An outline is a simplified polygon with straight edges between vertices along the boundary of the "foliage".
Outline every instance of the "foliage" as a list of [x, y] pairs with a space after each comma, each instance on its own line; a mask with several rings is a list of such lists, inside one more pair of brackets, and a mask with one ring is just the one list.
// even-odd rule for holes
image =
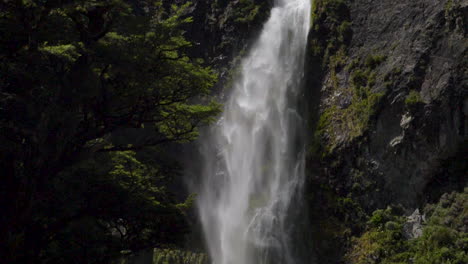
[[209, 263], [206, 255], [198, 253], [186, 252], [178, 250], [156, 250], [153, 260], [153, 264], [183, 264], [187, 263], [200, 264], [205, 264]]
[[259, 15], [259, 12], [261, 8], [261, 5], [257, 5], [254, 0], [240, 0], [239, 3], [240, 6], [236, 8], [237, 13], [233, 16], [236, 17], [235, 22], [242, 23], [250, 23], [257, 19]]
[[331, 152], [339, 143], [335, 134], [340, 133], [344, 134], [347, 140], [352, 140], [361, 136], [365, 133], [369, 127], [372, 119], [377, 113], [379, 105], [385, 93], [373, 92], [371, 88], [375, 85], [376, 79], [376, 74], [373, 68], [375, 62], [369, 63], [366, 61], [367, 68], [353, 67], [350, 80], [352, 90], [347, 92], [351, 94], [351, 103], [345, 108], [339, 108], [335, 106], [329, 107], [322, 111], [315, 134], [315, 141], [321, 141], [320, 138], [327, 137], [328, 142], [326, 147], [322, 147], [323, 156]]
[[[180, 210], [184, 205], [175, 205], [166, 188], [164, 182], [164, 168], [143, 163], [136, 153], [131, 151], [101, 153], [61, 174], [52, 183], [49, 191], [51, 196], [48, 200], [49, 204], [42, 204], [40, 210], [41, 220], [43, 224], [53, 228], [54, 237], [41, 252], [41, 258], [44, 263], [68, 263], [78, 260], [89, 262], [105, 262], [120, 256], [120, 251], [137, 252], [145, 248], [177, 243], [183, 240], [183, 235], [187, 232], [188, 226], [184, 219], [184, 211]], [[53, 214], [54, 218], [50, 218], [50, 212], [58, 208], [62, 208], [60, 212]], [[85, 251], [87, 256], [82, 256]]]
[[352, 37], [352, 33], [349, 9], [345, 0], [319, 0], [317, 1], [313, 1], [312, 11], [311, 28], [310, 36], [312, 37], [309, 42], [311, 56], [320, 58], [322, 65], [327, 65], [331, 56], [348, 44]]
[[[352, 33], [349, 9], [345, 0], [319, 0], [312, 2], [311, 27], [309, 42], [308, 59], [307, 65], [309, 66], [307, 79], [311, 83], [307, 86], [315, 86], [320, 85], [322, 79], [328, 71], [330, 75], [335, 90], [338, 86], [337, 73], [347, 61], [347, 54], [346, 47], [349, 43], [352, 37]], [[313, 117], [312, 124], [314, 124], [314, 133], [309, 150], [309, 155], [319, 158], [325, 157], [334, 148], [333, 144], [324, 144], [324, 138], [334, 138], [333, 131], [330, 127], [334, 120], [339, 109], [333, 106], [324, 110], [319, 116]], [[321, 95], [311, 95], [308, 97], [318, 97]]]
[[[3, 1], [0, 5], [0, 94], [0, 137], [1, 141], [0, 168], [3, 175], [0, 190], [0, 204], [4, 210], [0, 217], [2, 261], [9, 263], [105, 263], [125, 252], [130, 252], [157, 245], [180, 243], [186, 228], [183, 209], [189, 206], [179, 205], [165, 187], [176, 174], [172, 162], [166, 158], [167, 143], [182, 143], [196, 139], [199, 126], [210, 123], [219, 111], [219, 106], [209, 98], [210, 89], [216, 80], [215, 74], [200, 61], [188, 57], [184, 51], [192, 45], [184, 37], [183, 25], [192, 22], [186, 15], [187, 5], [165, 7], [161, 1], [137, 1], [117, 0], [81, 1]], [[161, 161], [157, 164], [149, 160], [145, 155]]]
[[405, 105], [408, 107], [412, 107], [423, 102], [421, 96], [419, 92], [415, 90], [411, 90], [405, 99]]
[[314, 132], [313, 139], [310, 147], [309, 148], [309, 156], [317, 159], [321, 159], [326, 157], [332, 150], [332, 148], [327, 148], [323, 143], [323, 137], [330, 137], [329, 132], [330, 134], [329, 128], [333, 119], [332, 119], [334, 115], [337, 110], [336, 106], [325, 109], [324, 111], [320, 116], [316, 128]]
[[443, 194], [438, 204], [426, 206], [425, 211], [427, 219], [422, 236], [415, 239], [407, 240], [403, 235], [403, 227], [405, 220], [399, 213], [389, 208], [385, 210], [378, 210], [374, 212], [368, 223], [368, 230], [362, 236], [354, 239], [354, 245], [346, 257], [350, 263], [361, 264], [379, 263], [388, 264], [412, 263], [419, 264], [427, 263], [432, 264], [458, 264], [467, 263], [468, 259], [468, 255], [466, 251], [468, 238], [466, 226], [466, 221], [468, 218], [468, 188], [462, 193]]
[[365, 64], [368, 68], [373, 69], [374, 69], [379, 65], [386, 60], [386, 56], [382, 55], [369, 55], [366, 59]]
[[398, 67], [394, 67], [396, 68], [392, 68], [384, 77], [384, 85], [387, 90], [390, 90], [397, 84], [398, 80], [401, 75], [402, 71], [402, 69]]
[[[313, 2], [312, 13], [312, 24], [309, 54], [311, 58], [308, 64], [317, 65], [322, 65], [318, 70], [316, 66], [311, 66], [310, 74], [316, 77], [308, 77], [319, 86], [320, 73], [329, 73], [331, 90], [327, 93], [339, 94], [340, 98], [348, 98], [338, 108], [336, 99], [338, 96], [332, 97], [332, 102], [325, 106], [316, 121], [315, 131], [309, 154], [318, 157], [325, 157], [337, 146], [344, 142], [349, 142], [364, 135], [371, 124], [373, 118], [378, 112], [380, 104], [386, 93], [373, 90], [377, 77], [376, 68], [387, 59], [385, 55], [369, 54], [363, 61], [358, 59], [350, 60], [347, 53], [347, 47], [352, 37], [352, 25], [350, 21], [350, 12], [347, 0], [319, 0]], [[339, 81], [338, 73], [342, 77], [351, 76], [348, 87]]]
[[353, 99], [352, 103], [344, 113], [345, 123], [350, 132], [350, 137], [352, 138], [360, 136], [366, 131], [369, 126], [372, 117], [376, 114], [378, 105], [381, 99], [385, 95], [382, 93], [371, 92], [372, 87], [375, 83], [376, 74], [368, 70], [364, 72], [357, 69], [352, 75], [352, 87], [354, 88]]
[[447, 29], [451, 31], [454, 31], [460, 34], [466, 34], [466, 27], [467, 22], [468, 21], [464, 20], [465, 14], [464, 8], [462, 2], [463, 1], [447, 0], [444, 6], [445, 14], [445, 20]]
[[[323, 158], [342, 142], [352, 140], [360, 137], [366, 132], [378, 110], [378, 107], [385, 93], [372, 91], [377, 79], [375, 68], [386, 60], [386, 56], [370, 54], [364, 61], [354, 60], [349, 63], [346, 47], [351, 39], [352, 32], [349, 9], [345, 0], [323, 0], [314, 2], [312, 10], [312, 28], [310, 44], [311, 48], [312, 63], [322, 63], [322, 69], [329, 73], [331, 85], [336, 92], [350, 98], [350, 103], [341, 107], [336, 107], [335, 104], [325, 107], [317, 121], [314, 137], [310, 151], [312, 155]], [[350, 76], [350, 89], [341, 89], [337, 74], [343, 70], [349, 72]]]
[[208, 264], [209, 260], [206, 254], [187, 251], [174, 249], [162, 249], [158, 248], [141, 252], [136, 255], [123, 258], [114, 263], [117, 264], [124, 264], [141, 263], [164, 264]]

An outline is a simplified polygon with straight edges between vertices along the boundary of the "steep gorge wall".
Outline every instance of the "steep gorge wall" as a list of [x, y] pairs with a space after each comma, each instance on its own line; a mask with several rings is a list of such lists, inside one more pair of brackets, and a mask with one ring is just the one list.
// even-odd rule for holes
[[[309, 42], [304, 104], [309, 108], [308, 190], [306, 194], [311, 215], [308, 228], [314, 240], [313, 248], [320, 264], [345, 263], [343, 256], [353, 244], [351, 237], [360, 235], [366, 229], [366, 222], [374, 210], [399, 205], [409, 214], [426, 203], [438, 200], [442, 193], [462, 189], [466, 184], [467, 137], [468, 133], [467, 44], [466, 40], [468, 0], [380, 0], [315, 0]], [[235, 71], [236, 57], [240, 57], [267, 17], [273, 1], [266, 0], [194, 1], [189, 14], [195, 21], [187, 27], [187, 37], [196, 43], [191, 52], [213, 66], [220, 74], [219, 92]], [[201, 164], [195, 157], [200, 156], [197, 148], [187, 147], [181, 151], [196, 164]], [[196, 179], [199, 170], [190, 167], [189, 177]], [[202, 250], [200, 239], [196, 234], [191, 244], [199, 244], [197, 250]], [[202, 254], [197, 259], [205, 259]]]
[[468, 121], [467, 55], [468, 1], [464, 0], [383, 0], [379, 1], [363, 0], [316, 0], [313, 9], [313, 22], [309, 42], [308, 70], [306, 89], [310, 114], [310, 144], [308, 156], [309, 186], [309, 197], [312, 215], [311, 227], [316, 241], [315, 247], [323, 263], [337, 263], [345, 248], [351, 243], [349, 238], [362, 232], [368, 215], [374, 210], [392, 205], [401, 205], [407, 213], [429, 202], [437, 200], [443, 192], [455, 190], [461, 191], [466, 186]]
[[[258, 33], [266, 19], [269, 17], [269, 12], [273, 4], [273, 0], [214, 0], [210, 1], [202, 0], [191, 0], [192, 3], [189, 15], [193, 18], [193, 22], [187, 28], [187, 36], [195, 44], [192, 50], [193, 56], [201, 58], [216, 70], [220, 72], [220, 78], [225, 76], [233, 65], [233, 61], [236, 57], [241, 56], [248, 46]], [[179, 0], [179, 2], [188, 2], [185, 0]]]

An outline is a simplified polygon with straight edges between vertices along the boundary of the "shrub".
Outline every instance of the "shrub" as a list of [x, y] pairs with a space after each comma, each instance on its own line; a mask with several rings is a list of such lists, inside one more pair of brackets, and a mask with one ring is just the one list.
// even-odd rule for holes
[[373, 69], [374, 69], [384, 61], [385, 61], [387, 57], [383, 55], [369, 55], [366, 59], [365, 64], [368, 68]]
[[402, 234], [403, 225], [405, 221], [404, 217], [399, 216], [398, 212], [390, 208], [383, 210], [376, 210], [372, 215], [368, 222], [368, 229], [362, 236], [353, 239], [353, 246], [346, 256], [346, 258], [350, 263], [357, 264], [369, 264], [373, 263], [392, 264], [414, 263], [415, 264], [461, 264], [468, 263], [468, 255], [466, 251], [468, 244], [468, 236], [466, 232], [466, 222], [468, 211], [468, 188], [462, 193], [455, 193], [443, 195], [438, 204], [425, 206], [425, 213], [429, 215], [421, 237], [414, 239], [406, 240]]
[[423, 102], [419, 92], [415, 90], [411, 90], [405, 100], [405, 104], [406, 106], [411, 107]]

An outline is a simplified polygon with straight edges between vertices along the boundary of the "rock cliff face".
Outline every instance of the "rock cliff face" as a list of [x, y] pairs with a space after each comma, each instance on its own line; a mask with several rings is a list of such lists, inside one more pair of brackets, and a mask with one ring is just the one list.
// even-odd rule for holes
[[[210, 1], [202, 0], [189, 1], [193, 4], [189, 15], [193, 17], [193, 22], [187, 28], [187, 36], [196, 44], [192, 50], [195, 57], [202, 58], [222, 74], [226, 74], [232, 65], [232, 61], [236, 56], [241, 56], [248, 45], [250, 40], [254, 38], [260, 29], [264, 22], [269, 16], [269, 12], [273, 4], [273, 0], [214, 0]], [[179, 2], [186, 2], [185, 0]]]
[[443, 192], [462, 189], [466, 185], [468, 120], [468, 60], [467, 53], [468, 1], [464, 0], [383, 0], [379, 1], [365, 0], [315, 0], [313, 12], [313, 22], [309, 42], [309, 56], [306, 92], [310, 108], [311, 136], [309, 154], [310, 198], [314, 236], [319, 238], [315, 245], [322, 258], [322, 263], [339, 263], [339, 244], [346, 248], [346, 238], [361, 231], [367, 215], [374, 210], [392, 205], [400, 205], [409, 213], [426, 203], [438, 199]]
[[[418, 208], [422, 209], [426, 203], [437, 201], [443, 193], [462, 190], [466, 186], [468, 119], [468, 61], [467, 52], [468, 0], [314, 0], [310, 30], [304, 105], [308, 108], [309, 119], [308, 184], [307, 197], [311, 214], [307, 228], [311, 233], [318, 263], [346, 263], [345, 253], [355, 246], [352, 237], [358, 237], [364, 232], [374, 210], [396, 205], [408, 216]], [[236, 58], [240, 57], [267, 17], [274, 1], [268, 0], [220, 0], [208, 1], [194, 0], [189, 14], [195, 21], [187, 27], [187, 36], [197, 44], [190, 51], [197, 57], [201, 57], [219, 72], [221, 79], [219, 87], [226, 87], [230, 77], [235, 72]], [[199, 156], [196, 147], [183, 150], [192, 159]], [[190, 167], [193, 175], [200, 170]]]

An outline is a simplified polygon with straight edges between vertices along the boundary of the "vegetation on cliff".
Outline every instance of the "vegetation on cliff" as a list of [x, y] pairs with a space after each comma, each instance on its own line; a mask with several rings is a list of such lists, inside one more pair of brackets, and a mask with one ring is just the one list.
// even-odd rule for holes
[[[461, 1], [442, 1], [429, 8], [423, 0], [414, 3], [385, 1], [374, 2], [339, 0], [316, 0], [313, 7], [307, 66], [306, 95], [309, 106], [308, 193], [311, 216], [311, 228], [315, 242], [314, 247], [319, 263], [412, 263], [416, 260], [422, 263], [431, 257], [437, 263], [457, 263], [460, 250], [460, 243], [454, 250], [446, 262], [429, 252], [422, 253], [423, 249], [413, 245], [426, 238], [422, 238], [409, 242], [400, 236], [405, 220], [403, 213], [429, 202], [436, 202], [442, 194], [456, 190], [461, 192], [466, 185], [466, 157], [466, 109], [466, 59], [466, 45], [461, 44], [466, 37], [466, 24], [462, 14], [467, 8]], [[373, 218], [374, 210], [388, 207], [393, 208], [392, 220], [387, 220], [378, 228], [369, 223]], [[407, 21], [406, 15], [413, 17], [412, 24]], [[405, 254], [413, 258], [396, 259]], [[387, 221], [390, 230], [384, 229]]]
[[466, 250], [468, 246], [468, 237], [466, 221], [468, 220], [468, 188], [462, 193], [444, 194], [437, 204], [429, 204], [425, 207], [422, 222], [422, 233], [417, 237], [409, 239], [406, 233], [412, 230], [405, 230], [406, 220], [399, 211], [391, 208], [375, 211], [369, 220], [367, 231], [361, 236], [353, 240], [353, 247], [347, 255], [348, 262], [356, 264], [371, 264], [375, 263], [392, 264], [408, 263], [423, 264], [460, 264], [468, 262], [468, 255]]

